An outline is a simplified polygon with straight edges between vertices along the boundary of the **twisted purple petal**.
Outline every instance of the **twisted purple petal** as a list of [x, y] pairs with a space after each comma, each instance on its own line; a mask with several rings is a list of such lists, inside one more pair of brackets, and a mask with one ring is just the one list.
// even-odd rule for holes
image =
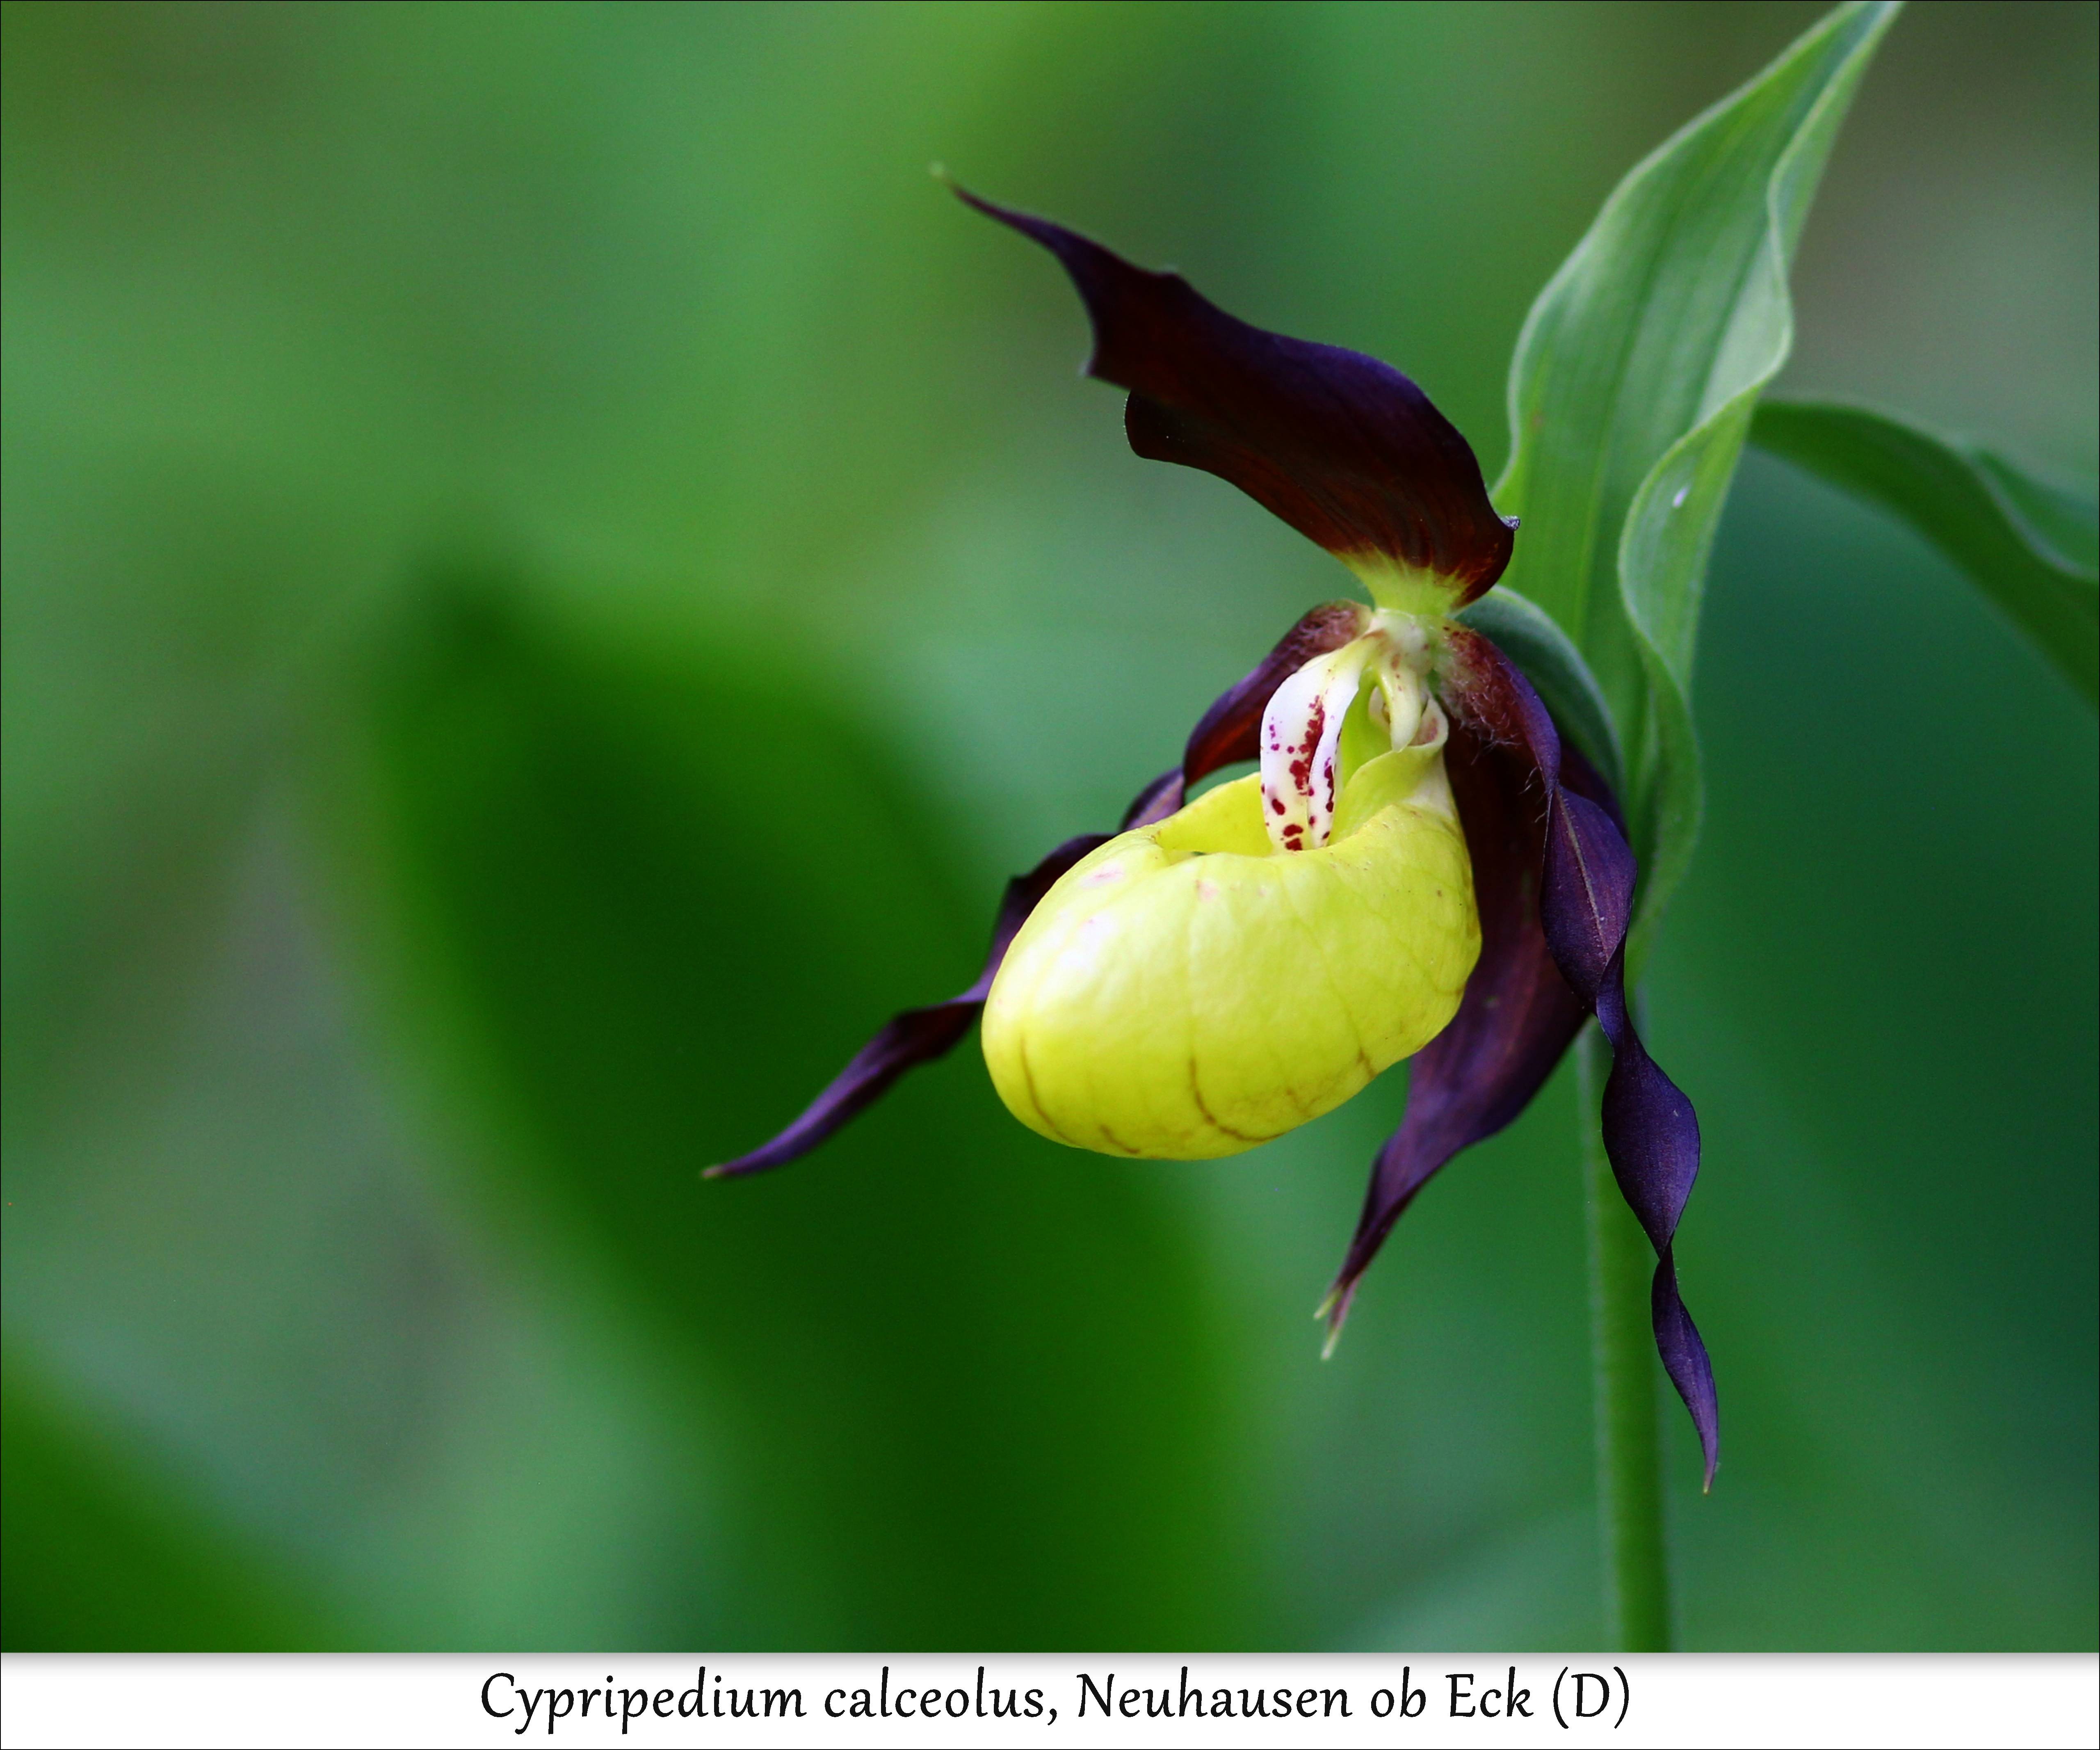
[[1066, 228], [988, 202], [958, 188], [966, 203], [1039, 242], [1059, 259], [1085, 303], [1095, 335], [1088, 373], [1127, 388], [1126, 433], [1136, 454], [1201, 469], [1224, 479], [1331, 553], [1376, 555], [1446, 580], [1460, 603], [1477, 598], [1500, 576], [1511, 555], [1514, 524], [1495, 514], [1472, 449], [1413, 382], [1387, 365], [1352, 351], [1293, 339], [1251, 326], [1211, 305], [1176, 274], [1145, 272]]
[[1602, 1134], [1617, 1182], [1659, 1256], [1652, 1289], [1652, 1319], [1659, 1353], [1699, 1432], [1709, 1487], [1718, 1456], [1718, 1403], [1710, 1359], [1678, 1288], [1671, 1241], [1698, 1170], [1701, 1139], [1692, 1105], [1648, 1054], [1632, 1022], [1624, 988], [1624, 950], [1636, 876], [1635, 863], [1616, 807], [1597, 776], [1562, 746], [1550, 716], [1523, 674], [1489, 641], [1469, 628], [1454, 625], [1449, 632], [1453, 665], [1444, 693], [1457, 718], [1528, 758], [1538, 774], [1546, 807], [1546, 832], [1539, 910], [1547, 947], [1565, 982], [1597, 1020], [1613, 1049], [1613, 1062], [1603, 1099]]
[[1551, 718], [1521, 674], [1485, 638], [1460, 628], [1453, 633], [1456, 671], [1445, 691], [1454, 713], [1447, 763], [1473, 860], [1483, 938], [1482, 953], [1454, 1023], [1414, 1060], [1406, 1120], [1379, 1155], [1356, 1235], [1325, 1307], [1331, 1342], [1345, 1318], [1356, 1284], [1405, 1206], [1445, 1160], [1504, 1126], [1528, 1103], [1573, 1039], [1586, 1010], [1595, 1013], [1614, 1051], [1602, 1113], [1604, 1140], [1618, 1184], [1658, 1253], [1651, 1307], [1658, 1351], [1699, 1432], [1709, 1487], [1718, 1457], [1718, 1403], [1710, 1359], [1679, 1289], [1670, 1240], [1698, 1170], [1699, 1133], [1691, 1104], [1648, 1054], [1629, 1016], [1623, 983], [1624, 945], [1636, 873], [1615, 798], [1578, 753], [1563, 749]]

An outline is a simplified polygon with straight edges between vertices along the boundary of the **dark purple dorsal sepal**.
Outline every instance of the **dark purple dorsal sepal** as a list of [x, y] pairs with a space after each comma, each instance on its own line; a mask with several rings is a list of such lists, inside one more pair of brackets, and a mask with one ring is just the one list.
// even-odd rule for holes
[[[1439, 690], [1452, 716], [1454, 749], [1477, 740], [1493, 761], [1512, 762], [1529, 776], [1530, 808], [1542, 840], [1542, 855], [1535, 863], [1537, 923], [1547, 953], [1581, 1008], [1595, 1014], [1614, 1054], [1603, 1099], [1602, 1135], [1617, 1184], [1658, 1254], [1651, 1309], [1659, 1354], [1698, 1431], [1709, 1487], [1718, 1457], [1718, 1403], [1710, 1359], [1678, 1288], [1671, 1240], [1699, 1169], [1700, 1135], [1692, 1105], [1648, 1054], [1634, 1025], [1624, 988], [1624, 950], [1637, 873], [1616, 801], [1602, 780], [1571, 748], [1564, 751], [1552, 719], [1524, 675], [1490, 641], [1467, 627], [1449, 628], [1449, 662]], [[1497, 857], [1507, 855], [1511, 840], [1489, 841], [1487, 857], [1475, 846], [1461, 778], [1467, 757], [1454, 754], [1451, 768], [1482, 895], [1483, 960], [1491, 979], [1502, 974], [1503, 957], [1489, 961], [1489, 906]], [[1415, 1184], [1405, 1185], [1407, 1160], [1396, 1160], [1390, 1182], [1401, 1194], [1383, 1227], [1441, 1160], [1415, 1164]], [[1372, 1187], [1375, 1204], [1388, 1156], [1399, 1153], [1410, 1127], [1406, 1123], [1381, 1156]], [[1474, 996], [1471, 982], [1458, 1018], [1416, 1064], [1459, 1028]], [[1432, 1119], [1446, 1078], [1441, 1064], [1432, 1065]], [[1476, 1129], [1466, 1142], [1492, 1133], [1498, 1123]], [[1354, 1279], [1345, 1265], [1342, 1305]]]
[[1085, 303], [1095, 335], [1088, 373], [1127, 389], [1126, 434], [1138, 455], [1202, 469], [1229, 481], [1325, 549], [1339, 555], [1372, 555], [1449, 581], [1461, 604], [1486, 591], [1508, 564], [1515, 526], [1495, 513], [1471, 448], [1414, 382], [1381, 361], [1342, 348], [1300, 341], [1251, 326], [1211, 304], [1176, 273], [1147, 272], [1058, 224], [997, 205], [958, 188], [963, 201], [1048, 248], [1065, 267]]

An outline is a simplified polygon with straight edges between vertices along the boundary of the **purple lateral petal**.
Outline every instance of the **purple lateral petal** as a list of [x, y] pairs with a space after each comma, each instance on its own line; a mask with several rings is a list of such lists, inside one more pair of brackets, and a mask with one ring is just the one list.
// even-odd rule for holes
[[1595, 1018], [1612, 1047], [1613, 1062], [1603, 1096], [1602, 1134], [1617, 1184], [1658, 1253], [1652, 1307], [1658, 1350], [1700, 1433], [1708, 1487], [1718, 1458], [1718, 1405], [1710, 1359], [1678, 1288], [1671, 1241], [1698, 1171], [1701, 1138], [1692, 1104], [1646, 1051], [1632, 1019], [1624, 988], [1624, 951], [1637, 873], [1616, 803], [1602, 781], [1571, 749], [1564, 753], [1551, 719], [1523, 675], [1490, 642], [1469, 629], [1454, 627], [1450, 639], [1454, 661], [1445, 695], [1459, 721], [1529, 759], [1549, 805], [1538, 904], [1546, 944], [1565, 982]]
[[1514, 525], [1495, 514], [1471, 448], [1413, 382], [1386, 364], [1346, 349], [1296, 340], [1253, 327], [1212, 306], [1177, 274], [1146, 272], [1064, 227], [986, 201], [957, 188], [965, 202], [1047, 247], [1063, 264], [1087, 307], [1095, 336], [1088, 373], [1130, 390], [1125, 430], [1138, 455], [1202, 469], [1226, 479], [1321, 546], [1339, 555], [1375, 555], [1451, 581], [1462, 603], [1485, 592], [1503, 572], [1511, 553]]
[[1613, 1050], [1613, 1067], [1604, 1090], [1602, 1119], [1606, 1143], [1621, 1190], [1659, 1253], [1668, 1247], [1698, 1171], [1700, 1142], [1696, 1118], [1688, 1101], [1646, 1052], [1630, 1016], [1624, 988], [1623, 952], [1635, 880], [1635, 860], [1621, 831], [1602, 807], [1562, 785], [1547, 842], [1542, 905], [1548, 943], [1564, 977], [1592, 1008]]
[[1074, 837], [1061, 844], [1028, 873], [1012, 878], [1005, 890], [984, 969], [968, 990], [944, 1002], [901, 1013], [892, 1019], [791, 1125], [759, 1149], [704, 1169], [706, 1178], [741, 1176], [779, 1166], [810, 1151], [883, 1095], [906, 1071], [943, 1056], [961, 1040], [981, 1010], [1004, 955], [1029, 913], [1062, 874], [1107, 839], [1104, 834]]
[[1546, 810], [1536, 769], [1520, 750], [1496, 744], [1462, 719], [1454, 722], [1445, 758], [1471, 856], [1482, 935], [1480, 954], [1454, 1022], [1411, 1061], [1405, 1120], [1376, 1158], [1359, 1224], [1324, 1307], [1330, 1346], [1340, 1331], [1357, 1282], [1400, 1216], [1427, 1179], [1454, 1154], [1502, 1129], [1524, 1108], [1555, 1068], [1586, 1019], [1586, 1010], [1557, 970], [1546, 943], [1538, 905], [1538, 873], [1544, 852]]

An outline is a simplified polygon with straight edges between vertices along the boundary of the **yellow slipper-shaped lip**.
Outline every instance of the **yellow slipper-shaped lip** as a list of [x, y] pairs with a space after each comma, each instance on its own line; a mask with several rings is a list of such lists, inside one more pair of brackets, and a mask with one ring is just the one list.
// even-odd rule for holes
[[1045, 1136], [1070, 1145], [1129, 1157], [1193, 1160], [1229, 1156], [1259, 1145], [1334, 1108], [1441, 1032], [1456, 1011], [1480, 944], [1467, 852], [1443, 771], [1440, 735], [1436, 745], [1397, 749], [1368, 761], [1346, 781], [1328, 843], [1302, 852], [1277, 851], [1264, 826], [1260, 774], [1218, 787], [1162, 822], [1112, 838], [1066, 873], [1039, 904], [1010, 947], [983, 1011], [982, 1047], [995, 1087], [1014, 1116]]

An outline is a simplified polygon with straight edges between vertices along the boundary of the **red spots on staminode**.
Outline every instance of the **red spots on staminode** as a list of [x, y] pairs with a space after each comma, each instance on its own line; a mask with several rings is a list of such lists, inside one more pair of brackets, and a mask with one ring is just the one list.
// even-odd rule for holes
[[1286, 768], [1292, 784], [1301, 794], [1310, 794], [1312, 780], [1312, 766], [1324, 729], [1326, 707], [1324, 700], [1316, 698], [1305, 725], [1304, 740], [1293, 743], [1289, 750], [1294, 755]]
[[1286, 805], [1281, 796], [1273, 795], [1269, 798], [1270, 806], [1273, 811], [1279, 815], [1286, 811]]

